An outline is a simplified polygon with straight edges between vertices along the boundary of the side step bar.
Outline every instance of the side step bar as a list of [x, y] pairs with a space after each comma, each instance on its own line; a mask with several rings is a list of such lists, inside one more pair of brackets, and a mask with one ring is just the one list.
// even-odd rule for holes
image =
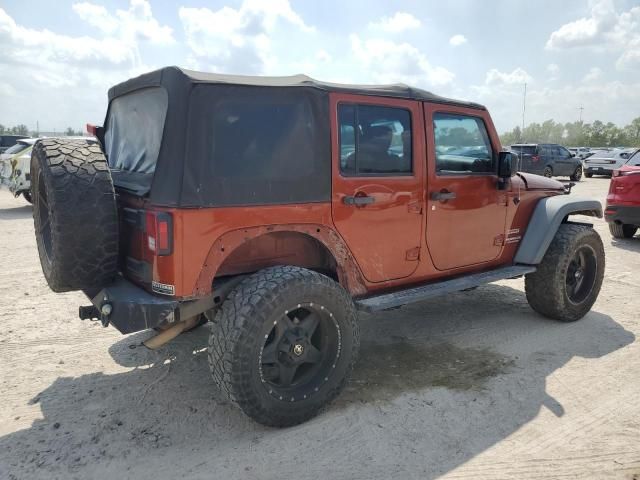
[[515, 278], [535, 271], [536, 267], [525, 265], [514, 265], [493, 270], [429, 284], [408, 289], [361, 299], [355, 301], [356, 309], [367, 312], [375, 312], [390, 309], [417, 302], [434, 297], [471, 288], [501, 280]]

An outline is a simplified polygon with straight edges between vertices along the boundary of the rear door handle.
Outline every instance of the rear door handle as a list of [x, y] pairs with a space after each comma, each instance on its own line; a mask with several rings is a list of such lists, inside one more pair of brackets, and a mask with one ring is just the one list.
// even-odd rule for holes
[[367, 205], [371, 204], [375, 202], [375, 198], [370, 196], [346, 196], [342, 198], [345, 205], [351, 205], [360, 206]]
[[445, 190], [438, 192], [431, 192], [430, 197], [431, 200], [438, 201], [443, 201], [452, 200], [456, 198], [456, 193]]

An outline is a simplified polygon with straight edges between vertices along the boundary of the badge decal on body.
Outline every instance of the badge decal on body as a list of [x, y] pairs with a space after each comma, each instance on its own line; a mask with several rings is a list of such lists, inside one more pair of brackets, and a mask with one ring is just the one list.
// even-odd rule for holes
[[175, 295], [175, 286], [173, 285], [168, 284], [164, 284], [154, 281], [152, 281], [152, 290], [153, 292], [165, 295], [171, 295], [171, 296]]

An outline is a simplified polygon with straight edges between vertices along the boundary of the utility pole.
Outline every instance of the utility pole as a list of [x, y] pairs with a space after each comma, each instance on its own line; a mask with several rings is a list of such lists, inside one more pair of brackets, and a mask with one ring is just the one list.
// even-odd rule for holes
[[39, 137], [40, 133], [39, 135], [39, 122], [37, 119], [36, 135], [37, 136]]
[[523, 103], [522, 112], [522, 143], [524, 140], [525, 118], [526, 104], [526, 89], [527, 85], [528, 84], [524, 83]]
[[582, 123], [582, 118], [584, 107], [582, 105], [577, 109], [580, 111], [579, 118], [579, 122]]

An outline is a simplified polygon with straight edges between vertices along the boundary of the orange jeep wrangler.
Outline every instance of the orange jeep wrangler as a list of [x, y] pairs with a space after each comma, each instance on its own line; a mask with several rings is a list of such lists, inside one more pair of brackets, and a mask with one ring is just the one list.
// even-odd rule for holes
[[162, 332], [148, 344], [154, 347], [207, 320], [212, 321], [208, 358], [215, 383], [227, 397], [258, 423], [275, 426], [295, 425], [312, 417], [344, 388], [356, 359], [359, 345], [357, 310], [375, 312], [499, 280], [524, 276], [527, 301], [536, 312], [559, 321], [577, 321], [590, 310], [600, 290], [604, 269], [603, 243], [591, 225], [571, 220], [573, 215], [603, 216], [599, 201], [575, 198], [557, 181], [517, 171], [517, 157], [503, 151], [488, 111], [481, 105], [449, 99], [403, 85], [363, 86], [322, 83], [305, 76], [269, 78], [209, 74], [168, 67], [136, 77], [111, 88], [104, 127], [87, 126], [100, 142], [44, 138], [35, 145], [31, 168], [35, 231], [43, 273], [54, 292], [83, 290], [93, 305], [80, 308], [80, 318], [97, 318], [125, 334], [155, 327]]

